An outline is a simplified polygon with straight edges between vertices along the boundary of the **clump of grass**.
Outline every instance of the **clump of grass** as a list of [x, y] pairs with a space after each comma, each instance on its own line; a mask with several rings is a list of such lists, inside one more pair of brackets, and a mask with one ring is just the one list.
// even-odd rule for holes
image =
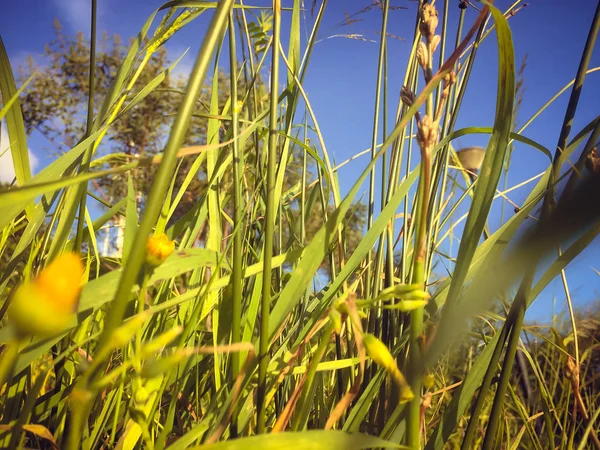
[[[282, 445], [300, 448], [497, 448], [570, 448], [595, 444], [600, 402], [597, 393], [597, 332], [585, 337], [571, 307], [568, 332], [548, 334], [524, 325], [524, 313], [549, 282], [560, 275], [570, 300], [564, 269], [600, 232], [597, 206], [585, 201], [585, 191], [599, 187], [594, 169], [577, 176], [593, 155], [600, 133], [598, 117], [572, 137], [570, 129], [600, 23], [598, 7], [582, 56], [555, 154], [523, 135], [528, 124], [515, 131], [516, 81], [513, 42], [508, 21], [524, 5], [518, 0], [505, 13], [487, 3], [473, 16], [468, 2], [462, 2], [456, 36], [448, 35], [449, 3], [415, 3], [416, 25], [396, 117], [388, 119], [387, 50], [389, 1], [381, 1], [382, 20], [370, 156], [352, 189], [342, 193], [337, 178], [345, 162], [334, 168], [304, 84], [327, 2], [313, 4], [310, 16], [298, 0], [285, 10], [277, 0], [269, 13], [229, 0], [214, 4], [169, 2], [152, 15], [133, 42], [101, 105], [94, 106], [95, 46], [91, 46], [86, 133], [79, 143], [36, 175], [31, 175], [19, 95], [4, 47], [0, 44], [0, 86], [17, 182], [0, 191], [1, 253], [8, 258], [0, 289], [8, 313], [0, 333], [4, 347], [0, 361], [2, 446], [48, 448], [239, 448]], [[123, 163], [123, 154], [98, 155], [98, 149], [115, 123], [159, 91], [168, 69], [143, 86], [139, 74], [169, 38], [201, 14], [213, 14], [162, 153]], [[454, 129], [480, 43], [495, 38], [498, 54], [496, 113], [492, 127]], [[511, 144], [517, 141], [551, 155], [547, 170], [526, 184], [530, 195], [498, 229], [488, 231], [487, 224], [494, 201], [511, 189], [499, 190]], [[78, 305], [40, 329], [27, 322], [29, 309], [39, 306], [37, 283], [64, 258], [73, 258], [86, 269]], [[89, 215], [90, 179], [122, 176], [127, 194], [93, 222]], [[100, 229], [115, 217], [125, 225], [123, 251], [110, 271], [95, 244]], [[348, 219], [356, 209], [356, 197], [368, 179], [367, 227], [358, 243], [350, 250]], [[206, 192], [187, 213], [172, 219], [188, 185], [201, 173], [207, 180]], [[182, 147], [192, 118], [200, 114], [207, 119], [205, 146]], [[455, 152], [452, 140], [474, 133], [489, 133], [488, 147]], [[218, 104], [219, 58], [228, 58], [230, 81], [225, 106]], [[131, 173], [152, 167], [156, 174], [150, 192], [136, 192]], [[213, 84], [206, 112], [197, 101], [209, 75]], [[176, 183], [183, 157], [194, 161], [183, 185]], [[459, 196], [455, 168], [466, 170], [464, 193]], [[451, 276], [439, 280], [432, 268], [447, 264]], [[311, 212], [320, 210], [319, 225], [309, 237]], [[286, 179], [300, 160], [300, 175], [293, 185]], [[577, 165], [565, 164], [585, 140]], [[28, 281], [12, 282], [17, 266]], [[539, 225], [526, 226], [540, 206]], [[26, 222], [14, 247], [8, 239]], [[68, 292], [80, 291], [72, 272]], [[289, 29], [282, 27], [282, 15], [290, 15]], [[325, 267], [325, 283], [313, 283]], [[95, 5], [90, 38], [95, 42]], [[105, 171], [93, 169], [108, 162], [115, 164]], [[375, 195], [381, 194], [380, 210], [375, 209]], [[447, 243], [458, 239], [457, 252]]]

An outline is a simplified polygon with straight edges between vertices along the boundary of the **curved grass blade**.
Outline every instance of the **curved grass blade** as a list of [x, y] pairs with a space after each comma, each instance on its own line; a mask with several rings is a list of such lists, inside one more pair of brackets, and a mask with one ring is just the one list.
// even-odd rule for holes
[[379, 438], [363, 434], [338, 431], [310, 430], [312, 431], [275, 433], [249, 437], [190, 448], [200, 450], [238, 450], [250, 448], [258, 448], [267, 450], [286, 450], [292, 448], [299, 450], [328, 450], [333, 448], [343, 450], [356, 450], [374, 448], [391, 448], [404, 450], [409, 448]]
[[8, 135], [11, 143], [10, 147], [16, 179], [19, 185], [23, 185], [28, 182], [31, 177], [31, 172], [23, 117], [18, 97], [18, 93], [15, 82], [10, 63], [2, 38], [0, 36], [0, 92], [7, 105], [10, 101], [14, 102], [7, 112], [5, 117]]
[[447, 299], [446, 308], [453, 308], [456, 300], [463, 287], [469, 269], [485, 226], [487, 219], [502, 171], [512, 125], [513, 109], [515, 93], [515, 74], [514, 53], [511, 32], [506, 19], [502, 13], [494, 6], [488, 5], [491, 14], [495, 22], [498, 46], [498, 82], [495, 119], [492, 134], [488, 144], [468, 216], [462, 235]]

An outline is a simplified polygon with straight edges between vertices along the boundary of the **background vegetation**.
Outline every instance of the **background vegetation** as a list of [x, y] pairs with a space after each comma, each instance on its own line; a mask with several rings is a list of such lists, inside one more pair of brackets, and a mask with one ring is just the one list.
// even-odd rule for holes
[[[506, 12], [482, 3], [478, 15], [465, 14], [472, 4], [461, 1], [457, 36], [447, 34], [449, 2], [417, 3], [413, 44], [395, 117], [388, 117], [387, 54], [388, 1], [373, 4], [382, 14], [370, 157], [350, 192], [341, 192], [337, 172], [345, 163], [334, 166], [303, 83], [328, 1], [259, 7], [236, 2], [169, 1], [153, 14], [135, 39], [124, 45], [118, 37], [96, 36], [96, 1], [92, 0], [91, 36], [67, 36], [56, 22], [56, 39], [47, 45], [48, 66], [14, 69], [0, 40], [0, 115], [6, 122], [17, 180], [0, 190], [2, 354], [0, 358], [1, 446], [39, 448], [286, 448], [599, 448], [600, 312], [574, 312], [566, 282], [569, 315], [549, 326], [524, 325], [524, 313], [542, 290], [594, 241], [600, 229], [600, 208], [591, 193], [598, 192], [600, 115], [580, 130], [570, 130], [600, 25], [599, 3], [573, 80], [520, 128], [514, 119], [522, 97], [522, 69], [517, 71], [508, 19], [524, 6], [517, 0]], [[492, 128], [454, 128], [481, 41], [496, 40], [498, 59], [496, 114]], [[548, 156], [548, 170], [525, 183], [530, 195], [496, 230], [487, 226], [492, 205], [514, 188], [506, 185], [512, 146], [516, 140]], [[190, 76], [176, 79], [164, 45], [173, 35], [203, 14], [212, 16]], [[571, 93], [557, 143], [529, 140], [526, 127], [563, 92]], [[26, 140], [35, 129], [59, 155], [51, 164], [32, 176]], [[469, 134], [490, 135], [484, 159], [474, 162], [455, 152], [452, 141]], [[65, 257], [73, 252], [83, 264], [80, 297], [77, 271]], [[458, 243], [458, 250], [447, 255], [447, 241]], [[289, 29], [281, 28], [282, 15], [289, 16]]]

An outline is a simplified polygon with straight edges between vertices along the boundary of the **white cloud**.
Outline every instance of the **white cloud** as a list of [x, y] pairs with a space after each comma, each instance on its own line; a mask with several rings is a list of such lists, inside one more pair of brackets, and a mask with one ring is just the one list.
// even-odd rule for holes
[[171, 73], [174, 78], [181, 78], [187, 80], [192, 71], [195, 62], [193, 56], [190, 51], [190, 49], [182, 50], [178, 47], [172, 48], [167, 47], [169, 54], [169, 59], [173, 60], [173, 61], [180, 57], [182, 57]]
[[[52, 2], [58, 10], [58, 17], [61, 22], [65, 23], [74, 31], [89, 32], [90, 28], [91, 10], [91, 2], [88, 0], [52, 0]], [[102, 27], [99, 20], [105, 15], [106, 0], [98, 2], [97, 15], [97, 26], [101, 31]]]
[[[9, 149], [10, 144], [8, 134], [4, 122], [0, 126], [0, 182], [11, 183], [15, 177], [12, 155]], [[39, 163], [39, 159], [29, 150], [29, 160], [32, 171], [35, 170]]]

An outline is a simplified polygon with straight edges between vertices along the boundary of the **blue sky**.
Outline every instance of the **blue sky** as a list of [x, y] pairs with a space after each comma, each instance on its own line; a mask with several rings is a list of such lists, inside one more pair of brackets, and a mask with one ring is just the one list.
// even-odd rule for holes
[[[317, 117], [330, 155], [338, 163], [370, 146], [378, 48], [379, 33], [382, 15], [376, 8], [361, 16], [362, 21], [340, 28], [346, 12], [351, 14], [368, 5], [370, 0], [330, 0], [304, 86]], [[509, 21], [513, 34], [517, 67], [527, 54], [524, 101], [519, 112], [519, 122], [523, 123], [552, 96], [574, 77], [597, 1], [533, 0]], [[53, 20], [58, 17], [67, 33], [89, 30], [89, 0], [27, 0], [19, 2], [5, 1], [0, 4], [0, 31], [13, 65], [23, 64], [28, 55], [39, 56], [53, 36]], [[491, 35], [481, 47], [456, 127], [477, 126], [492, 126], [495, 108], [497, 59], [495, 38]], [[408, 8], [390, 12], [388, 32], [407, 40], [388, 39], [390, 117], [394, 116], [400, 87], [404, 74], [414, 22], [416, 2], [408, 0], [393, 0], [390, 4]], [[164, 2], [160, 0], [98, 0], [99, 28], [126, 38], [136, 35], [150, 13]], [[600, 269], [597, 243], [586, 251], [567, 271], [569, 286], [577, 305], [583, 305], [598, 295], [600, 279], [589, 266]], [[541, 143], [551, 149], [555, 147], [569, 95], [569, 90], [525, 131], [524, 135]], [[205, 15], [174, 38], [167, 47], [172, 60], [191, 47], [181, 64], [180, 72], [184, 74], [191, 65], [210, 16]], [[530, 148], [516, 144], [508, 186], [512, 186], [542, 172], [549, 162], [544, 155]], [[600, 73], [588, 75], [573, 128], [575, 133], [599, 113]], [[560, 282], [554, 282], [536, 302], [529, 314], [530, 319], [547, 320], [554, 309], [563, 310], [565, 295]], [[359, 159], [342, 169], [340, 180], [343, 193], [351, 186], [365, 164], [365, 159]], [[40, 151], [42, 145], [40, 137], [32, 136], [28, 144], [39, 167], [48, 163], [50, 156]], [[472, 145], [487, 146], [487, 135], [464, 136], [454, 143], [457, 148]], [[456, 0], [450, 0], [449, 30], [454, 33], [459, 11]], [[526, 194], [526, 188], [509, 193], [511, 200], [520, 203]], [[360, 34], [367, 42], [334, 36], [341, 34]], [[600, 50], [596, 49], [590, 67], [600, 66]], [[496, 5], [503, 10], [513, 1], [497, 0]], [[499, 215], [496, 207], [491, 224], [494, 229], [498, 224]], [[466, 23], [471, 24], [477, 12], [469, 9]], [[267, 0], [246, 3], [268, 5]], [[443, 8], [444, 2], [437, 0], [437, 8]], [[283, 6], [289, 6], [291, 1], [283, 0]], [[2, 160], [2, 170], [6, 169], [6, 160]]]

